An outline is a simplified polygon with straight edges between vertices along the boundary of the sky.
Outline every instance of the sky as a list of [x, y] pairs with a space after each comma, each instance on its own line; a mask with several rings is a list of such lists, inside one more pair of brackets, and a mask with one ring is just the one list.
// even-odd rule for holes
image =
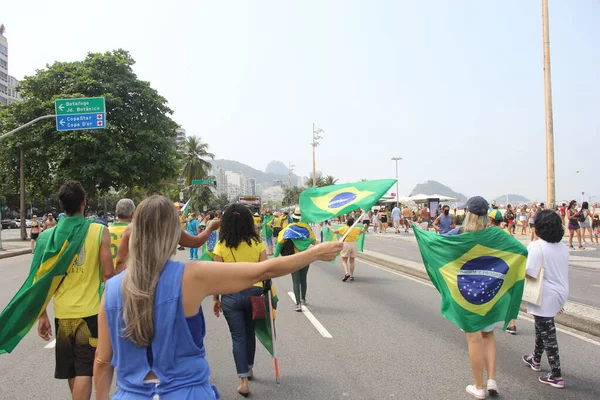
[[[469, 196], [482, 195], [491, 198], [511, 192], [535, 200], [546, 200], [545, 134], [541, 0], [519, 0], [404, 1], [398, 0], [209, 1], [101, 0], [71, 4], [38, 0], [7, 2], [0, 19], [6, 25], [9, 44], [9, 73], [20, 79], [55, 61], [80, 61], [89, 52], [102, 52], [120, 48], [128, 50], [136, 61], [134, 72], [168, 100], [176, 123], [208, 143], [216, 157], [237, 160], [263, 171], [271, 159], [295, 165], [295, 173], [308, 176], [312, 169], [312, 123], [325, 131], [317, 150], [317, 169], [338, 178], [342, 182], [395, 177], [394, 155], [403, 158], [398, 164], [400, 195], [407, 195], [417, 183], [433, 179]], [[557, 200], [595, 196], [599, 202], [600, 86], [600, 3], [596, 0], [549, 0]]]

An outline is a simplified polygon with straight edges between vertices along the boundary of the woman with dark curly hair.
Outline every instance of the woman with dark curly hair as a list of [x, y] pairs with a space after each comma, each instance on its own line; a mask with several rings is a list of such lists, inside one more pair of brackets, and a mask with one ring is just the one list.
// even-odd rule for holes
[[569, 248], [574, 250], [573, 243], [573, 238], [576, 231], [579, 245], [579, 249], [585, 249], [582, 245], [580, 226], [579, 225], [578, 219], [581, 212], [576, 210], [577, 203], [576, 200], [572, 200], [569, 204], [567, 212], [569, 235]]
[[536, 235], [540, 239], [528, 245], [528, 256], [526, 273], [529, 277], [537, 278], [542, 267], [544, 269], [542, 296], [543, 297], [541, 305], [528, 304], [527, 311], [535, 317], [535, 345], [533, 355], [523, 355], [522, 359], [533, 371], [541, 371], [540, 365], [542, 354], [546, 352], [552, 372], [538, 378], [540, 382], [556, 388], [564, 388], [564, 381], [562, 377], [554, 317], [562, 311], [569, 293], [569, 252], [565, 245], [561, 242], [564, 234], [563, 224], [560, 216], [552, 210], [544, 210], [539, 212], [535, 220]]
[[[253, 375], [252, 369], [254, 362], [256, 345], [255, 332], [255, 323], [252, 317], [251, 296], [260, 296], [264, 290], [262, 281], [248, 288], [236, 293], [213, 296], [213, 310], [217, 318], [222, 310], [229, 327], [232, 339], [234, 359], [238, 376], [242, 380], [237, 392], [246, 397], [249, 393], [248, 381]], [[250, 211], [246, 206], [239, 204], [233, 204], [226, 209], [222, 219], [219, 240], [214, 250], [215, 257], [213, 261], [230, 263], [239, 262], [257, 262], [267, 260], [267, 256], [265, 246], [255, 228], [254, 220]]]

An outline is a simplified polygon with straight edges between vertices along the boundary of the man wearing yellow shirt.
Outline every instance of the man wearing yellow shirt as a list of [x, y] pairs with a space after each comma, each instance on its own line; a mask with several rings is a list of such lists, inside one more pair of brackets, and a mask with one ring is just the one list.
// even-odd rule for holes
[[[118, 201], [116, 208], [116, 215], [118, 220], [109, 227], [109, 231], [111, 242], [111, 252], [114, 266], [116, 267], [117, 256], [118, 254], [118, 249], [121, 244], [123, 234], [128, 225], [131, 223], [135, 206], [134, 202], [130, 199], [125, 198]], [[117, 269], [116, 274], [120, 273], [121, 271]]]
[[274, 218], [273, 221], [273, 238], [277, 238], [282, 229], [283, 221], [284, 217], [281, 213], [277, 213]]
[[[102, 292], [102, 283], [114, 275], [114, 270], [110, 248], [110, 238], [108, 230], [102, 224], [90, 223], [79, 254], [75, 256], [66, 274], [54, 295], [54, 307], [56, 338], [55, 354], [56, 360], [55, 379], [68, 379], [73, 399], [90, 399], [92, 390], [92, 378], [98, 332], [97, 320]], [[67, 181], [60, 188], [58, 197], [61, 205], [67, 214], [67, 218], [84, 218], [84, 211], [87, 204], [85, 191], [80, 183], [75, 181]], [[45, 309], [38, 322], [38, 335], [48, 341], [52, 333], [51, 323]]]
[[[358, 252], [357, 247], [357, 241], [362, 233], [366, 232], [368, 225], [364, 224], [362, 228], [356, 227], [351, 228], [354, 223], [354, 218], [351, 217], [347, 219], [347, 225], [333, 231], [333, 233], [343, 236], [348, 232], [348, 233], [343, 243], [343, 249], [341, 254], [342, 258], [342, 262], [345, 274], [343, 280], [344, 283], [349, 279], [354, 282], [355, 258]], [[350, 269], [348, 272], [348, 260], [350, 264]]]

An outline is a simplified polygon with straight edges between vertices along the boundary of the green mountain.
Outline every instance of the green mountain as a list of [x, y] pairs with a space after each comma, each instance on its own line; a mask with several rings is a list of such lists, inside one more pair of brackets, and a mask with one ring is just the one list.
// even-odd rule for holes
[[[261, 171], [239, 162], [231, 160], [221, 159], [210, 161], [213, 166], [237, 173], [243, 174], [248, 178], [255, 178], [257, 184], [272, 186], [275, 181], [280, 180], [286, 185], [288, 181], [288, 176], [287, 169], [283, 163], [272, 161], [267, 168], [269, 171], [269, 166], [273, 166], [277, 169], [281, 171], [280, 167], [283, 166], [285, 169], [285, 173], [270, 173]], [[296, 175], [292, 174], [292, 182], [296, 182], [297, 178]]]

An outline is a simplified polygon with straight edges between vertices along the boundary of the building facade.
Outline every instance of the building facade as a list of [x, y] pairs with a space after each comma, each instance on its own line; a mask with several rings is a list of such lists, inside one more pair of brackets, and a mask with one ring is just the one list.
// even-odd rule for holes
[[4, 25], [0, 25], [0, 104], [9, 104], [9, 95], [8, 97], [9, 89], [8, 61], [8, 42], [4, 34]]

